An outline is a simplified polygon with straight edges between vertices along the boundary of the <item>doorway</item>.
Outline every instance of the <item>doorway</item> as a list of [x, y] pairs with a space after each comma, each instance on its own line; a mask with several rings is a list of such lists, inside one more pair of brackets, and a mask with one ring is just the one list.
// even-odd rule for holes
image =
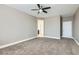
[[63, 37], [73, 38], [72, 37], [72, 21], [63, 21]]
[[38, 32], [37, 36], [39, 37], [43, 37], [44, 35], [44, 20], [42, 19], [38, 19], [37, 22], [37, 28]]

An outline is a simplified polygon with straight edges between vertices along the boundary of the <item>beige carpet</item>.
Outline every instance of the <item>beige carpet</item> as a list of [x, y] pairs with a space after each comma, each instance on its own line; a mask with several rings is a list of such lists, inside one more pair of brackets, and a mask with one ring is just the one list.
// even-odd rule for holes
[[55, 39], [43, 38], [38, 38], [36, 39], [31, 40], [24, 42], [23, 42], [19, 44], [15, 45], [2, 49], [0, 49], [0, 54], [3, 55], [72, 55], [79, 54], [79, 46], [75, 43], [76, 42], [71, 39], [66, 39], [66, 38], [59, 40]]

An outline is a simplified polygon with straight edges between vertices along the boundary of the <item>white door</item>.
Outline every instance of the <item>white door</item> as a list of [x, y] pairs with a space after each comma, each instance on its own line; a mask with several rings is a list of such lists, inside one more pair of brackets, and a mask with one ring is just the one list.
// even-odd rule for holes
[[72, 36], [72, 21], [63, 21], [63, 37], [67, 37], [71, 38]]
[[36, 36], [41, 37], [45, 36], [44, 35], [44, 20], [39, 20], [41, 19], [37, 20], [38, 27], [37, 28], [39, 31], [38, 35]]

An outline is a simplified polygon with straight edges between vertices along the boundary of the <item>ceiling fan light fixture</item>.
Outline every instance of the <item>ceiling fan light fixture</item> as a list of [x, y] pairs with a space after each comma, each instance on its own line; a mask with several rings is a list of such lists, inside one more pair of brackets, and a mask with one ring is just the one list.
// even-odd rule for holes
[[41, 13], [42, 11], [40, 8], [39, 12]]

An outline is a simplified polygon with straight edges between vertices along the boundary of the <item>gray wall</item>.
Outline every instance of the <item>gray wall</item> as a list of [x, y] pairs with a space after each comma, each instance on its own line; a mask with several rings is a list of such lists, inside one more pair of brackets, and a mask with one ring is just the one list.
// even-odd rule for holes
[[74, 16], [73, 25], [73, 35], [74, 39], [78, 41], [79, 43], [79, 9], [78, 9]]
[[44, 25], [45, 28], [43, 29], [45, 30], [44, 35], [50, 37], [54, 37], [52, 38], [56, 37], [54, 38], [60, 38], [60, 16], [55, 16], [53, 17], [45, 18]]
[[0, 45], [3, 45], [8, 44], [13, 42], [18, 41], [29, 38], [34, 37], [36, 36], [37, 26], [36, 27], [37, 23], [36, 18], [32, 16], [28, 15], [27, 14], [12, 8], [8, 7], [4, 5], [0, 5]]
[[73, 21], [73, 16], [68, 16], [70, 17], [63, 17], [63, 21]]

